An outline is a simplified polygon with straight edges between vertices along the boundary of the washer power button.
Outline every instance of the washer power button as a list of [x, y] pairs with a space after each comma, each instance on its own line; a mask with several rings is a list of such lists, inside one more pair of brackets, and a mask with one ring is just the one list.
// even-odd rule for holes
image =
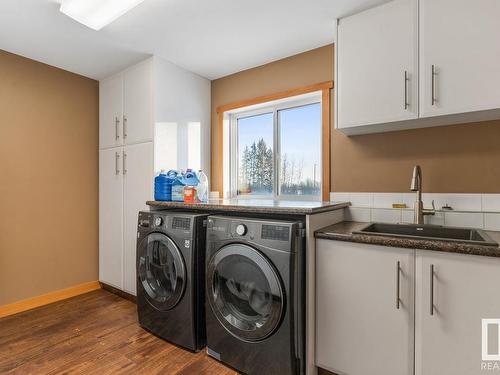
[[236, 233], [240, 236], [242, 236], [246, 234], [247, 232], [247, 227], [243, 224], [238, 224], [236, 228]]

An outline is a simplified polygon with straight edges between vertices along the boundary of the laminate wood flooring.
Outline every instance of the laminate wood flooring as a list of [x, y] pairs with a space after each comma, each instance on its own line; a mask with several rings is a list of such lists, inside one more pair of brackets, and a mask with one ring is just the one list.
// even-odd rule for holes
[[36, 309], [0, 319], [0, 374], [99, 374], [180, 374], [233, 375], [237, 373], [206, 355], [205, 351], [193, 353], [168, 343], [142, 329], [137, 323], [136, 304], [104, 290], [98, 290]]

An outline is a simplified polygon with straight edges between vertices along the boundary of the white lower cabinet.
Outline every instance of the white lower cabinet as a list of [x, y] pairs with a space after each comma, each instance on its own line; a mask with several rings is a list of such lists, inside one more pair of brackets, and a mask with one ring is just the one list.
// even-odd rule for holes
[[153, 142], [139, 144], [102, 150], [100, 152], [100, 195], [99, 210], [100, 214], [99, 229], [99, 273], [100, 281], [135, 295], [136, 291], [136, 256], [137, 216], [139, 211], [147, 209], [145, 202], [152, 199], [153, 191]]
[[123, 285], [123, 214], [123, 176], [121, 166], [121, 160], [123, 152], [122, 146], [115, 148], [100, 150], [99, 155], [99, 263], [99, 280], [116, 288], [122, 289]]
[[[316, 249], [317, 294], [316, 365], [338, 374], [361, 375], [398, 375], [413, 374], [414, 342], [414, 250], [366, 245], [318, 239]], [[399, 307], [397, 303], [399, 293]]]
[[[482, 319], [500, 319], [500, 258], [422, 251], [417, 250], [416, 273], [417, 286], [416, 301], [416, 375], [475, 375], [488, 373], [482, 368]], [[497, 325], [492, 325], [491, 348], [494, 354], [498, 353], [500, 338]], [[431, 315], [431, 300], [433, 307]]]
[[[316, 347], [316, 365], [338, 374], [359, 375], [402, 375], [406, 374], [427, 375], [479, 375], [487, 372], [488, 361], [481, 360], [484, 353], [498, 359], [500, 348], [500, 258], [420, 250], [414, 250], [318, 239], [316, 249], [317, 306]], [[399, 288], [400, 308], [396, 309], [397, 281], [396, 261], [400, 264]], [[483, 337], [483, 319], [492, 319], [484, 330], [489, 334]]]

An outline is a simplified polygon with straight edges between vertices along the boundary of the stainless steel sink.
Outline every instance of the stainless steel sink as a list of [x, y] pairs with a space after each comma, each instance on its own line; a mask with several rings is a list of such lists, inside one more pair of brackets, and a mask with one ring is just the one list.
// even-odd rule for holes
[[372, 223], [358, 231], [353, 231], [353, 234], [358, 234], [378, 236], [386, 236], [402, 238], [446, 241], [489, 246], [494, 246], [498, 247], [498, 243], [492, 240], [483, 230], [467, 228], [462, 228], [448, 227], [433, 225], [397, 224]]

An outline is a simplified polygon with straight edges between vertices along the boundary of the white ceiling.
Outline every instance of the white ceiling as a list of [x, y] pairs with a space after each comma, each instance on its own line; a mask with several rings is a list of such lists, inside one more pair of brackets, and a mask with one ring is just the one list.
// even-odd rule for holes
[[146, 0], [137, 7], [100, 31], [94, 31], [76, 22], [59, 12], [59, 2], [55, 0], [0, 0], [0, 49], [21, 55], [89, 77], [99, 79], [110, 75], [150, 55], [155, 54], [180, 66], [208, 78], [213, 79], [312, 49], [333, 42], [334, 19], [388, 1], [384, 0]]

